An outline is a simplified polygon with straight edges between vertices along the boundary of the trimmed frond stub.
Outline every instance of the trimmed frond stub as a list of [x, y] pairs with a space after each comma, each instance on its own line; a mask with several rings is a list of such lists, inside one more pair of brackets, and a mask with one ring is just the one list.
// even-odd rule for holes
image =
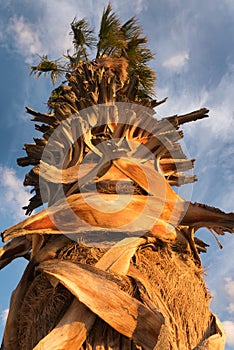
[[[188, 160], [179, 143], [182, 134], [177, 130], [180, 118], [176, 116], [158, 122], [153, 116], [154, 110], [127, 103], [114, 103], [107, 105], [92, 106], [78, 113], [79, 106], [75, 105], [75, 99], [72, 108], [64, 95], [64, 113], [60, 108], [60, 102], [55, 102], [55, 115], [42, 115], [30, 109], [26, 110], [34, 116], [34, 121], [43, 122], [42, 126], [36, 125], [37, 129], [43, 131], [43, 138], [35, 140], [36, 144], [26, 144], [25, 149], [28, 156], [18, 160], [18, 164], [23, 166], [31, 164], [35, 167], [26, 175], [25, 185], [34, 186], [36, 195], [31, 201], [27, 211], [30, 212], [39, 205], [41, 201], [39, 191], [39, 175], [50, 183], [55, 183], [73, 184], [74, 191], [71, 186], [63, 189], [70, 194], [78, 191], [79, 184], [75, 185], [78, 170], [80, 172], [80, 181], [86, 184], [91, 181], [100, 181], [107, 172], [113, 170], [112, 159], [120, 158], [125, 159], [122, 163], [131, 158], [136, 163], [140, 161], [140, 168], [149, 167], [157, 176], [156, 170], [161, 172], [167, 180], [169, 184], [179, 186], [184, 183], [196, 181], [196, 176], [186, 173], [194, 167], [194, 160]], [[200, 110], [200, 116], [206, 117], [207, 110]], [[74, 117], [70, 117], [73, 111], [75, 113]], [[116, 148], [122, 150], [117, 153]], [[86, 105], [91, 105], [91, 100]], [[125, 178], [130, 178], [128, 173]], [[49, 158], [49, 164], [45, 158]], [[109, 160], [111, 163], [107, 167]]]
[[[233, 231], [233, 217], [224, 213], [219, 216], [212, 214], [213, 209], [201, 208], [183, 200], [169, 186], [178, 186], [196, 181], [196, 177], [190, 173], [194, 166], [194, 159], [188, 160], [180, 144], [183, 134], [179, 128], [181, 124], [207, 117], [208, 110], [204, 108], [181, 116], [170, 116], [159, 121], [155, 120], [153, 106], [158, 103], [149, 99], [138, 101], [137, 94], [132, 94], [135, 88], [128, 84], [127, 63], [124, 59], [105, 58], [96, 63], [82, 63], [76, 67], [73, 74], [69, 74], [67, 86], [61, 86], [58, 97], [50, 98], [49, 105], [55, 112], [50, 114], [41, 114], [28, 108], [27, 112], [34, 116], [33, 121], [44, 124], [36, 125], [36, 129], [42, 131], [43, 135], [41, 139], [35, 139], [35, 144], [25, 144], [27, 156], [18, 160], [19, 165], [34, 165], [33, 169], [26, 175], [24, 185], [33, 186], [35, 194], [26, 208], [29, 213], [46, 201], [51, 206], [66, 196], [82, 193], [95, 191], [114, 197], [117, 192], [121, 202], [124, 195], [134, 193], [133, 204], [137, 195], [142, 196], [141, 201], [143, 206], [147, 197], [154, 207], [148, 216], [161, 219], [159, 212], [163, 211], [165, 224], [160, 221], [156, 224], [148, 223], [145, 216], [145, 227], [135, 226], [122, 230], [123, 238], [136, 232], [143, 234], [148, 232], [162, 239], [175, 240], [178, 235], [175, 230], [179, 225], [186, 231], [186, 227], [198, 228], [204, 226], [217, 232]], [[82, 236], [86, 232], [87, 243], [97, 232], [101, 234], [97, 241], [111, 239], [103, 233], [109, 228], [113, 233], [115, 225], [101, 225], [101, 221], [108, 222], [107, 216], [97, 211], [100, 223], [90, 229], [88, 219], [88, 229], [76, 222], [65, 232]], [[36, 229], [40, 229], [40, 233], [60, 233], [64, 231], [64, 226], [56, 230], [40, 220]], [[16, 235], [27, 234], [23, 223], [14, 233]], [[199, 221], [198, 216], [193, 214], [198, 211], [206, 216]], [[165, 199], [171, 209], [163, 208], [162, 203]], [[159, 194], [159, 190], [165, 187], [167, 192]], [[93, 232], [88, 239], [87, 229]], [[136, 91], [138, 86], [138, 81], [134, 81]], [[94, 194], [93, 201], [100, 201]], [[123, 222], [121, 218], [119, 222], [121, 227]], [[2, 235], [6, 239], [8, 232]], [[60, 222], [58, 213], [56, 221]], [[80, 215], [84, 218], [80, 207]], [[166, 229], [168, 236], [163, 234]], [[196, 244], [192, 243], [193, 251]], [[122, 215], [127, 216], [124, 210]], [[117, 242], [120, 236], [116, 235]]]

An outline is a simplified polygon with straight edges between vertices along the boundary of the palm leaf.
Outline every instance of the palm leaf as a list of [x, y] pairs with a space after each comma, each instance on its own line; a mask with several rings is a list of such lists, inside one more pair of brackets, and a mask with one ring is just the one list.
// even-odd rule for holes
[[34, 66], [30, 66], [30, 70], [31, 70], [30, 74], [36, 75], [38, 79], [42, 74], [46, 75], [50, 74], [51, 79], [53, 84], [67, 71], [66, 66], [67, 65], [61, 64], [59, 63], [60, 59], [54, 60], [56, 61], [51, 61], [49, 60], [47, 55], [43, 55], [45, 56], [38, 56], [40, 57], [40, 61], [38, 65]]
[[96, 58], [101, 58], [104, 56], [113, 56], [116, 50], [126, 48], [126, 42], [125, 42], [123, 33], [121, 30], [121, 23], [119, 19], [116, 15], [112, 10], [110, 3], [109, 3], [106, 9], [104, 9], [102, 17], [101, 22], [99, 33], [99, 40], [97, 46], [97, 54]]
[[130, 77], [134, 75], [138, 77], [139, 81], [138, 97], [141, 98], [149, 97], [149, 95], [153, 95], [153, 90], [154, 82], [156, 78], [155, 74], [148, 65], [148, 62], [153, 59], [154, 56], [151, 50], [146, 47], [148, 40], [146, 36], [143, 36], [143, 31], [141, 26], [138, 22], [134, 16], [122, 26], [121, 31], [123, 32], [127, 46], [123, 51], [123, 56], [127, 58], [129, 64], [128, 68], [128, 72]]
[[129, 68], [129, 76], [136, 75], [138, 76], [139, 81], [139, 85], [137, 93], [138, 98], [140, 99], [145, 98], [149, 98], [155, 96], [154, 89], [153, 89], [156, 76], [153, 70], [151, 70], [149, 66], [146, 65], [141, 63], [135, 66]]
[[88, 60], [88, 57], [87, 48], [91, 50], [95, 46], [96, 42], [96, 40], [94, 36], [94, 31], [90, 28], [88, 23], [86, 19], [84, 18], [78, 21], [74, 17], [73, 23], [72, 21], [71, 26], [72, 32], [69, 33], [73, 35], [73, 41], [75, 52], [73, 59], [80, 60], [85, 59], [83, 60]]

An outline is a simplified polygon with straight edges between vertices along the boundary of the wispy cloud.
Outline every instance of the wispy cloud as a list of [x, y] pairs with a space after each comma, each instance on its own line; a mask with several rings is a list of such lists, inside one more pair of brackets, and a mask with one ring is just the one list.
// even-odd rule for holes
[[200, 153], [202, 158], [204, 159], [204, 151], [210, 151], [214, 152], [216, 150], [218, 154], [228, 157], [229, 150], [225, 147], [225, 152], [220, 152], [226, 142], [233, 144], [234, 112], [233, 100], [234, 90], [234, 70], [232, 66], [230, 66], [226, 73], [215, 86], [208, 87], [202, 86], [198, 90], [190, 88], [189, 83], [186, 79], [186, 77], [175, 78], [176, 84], [169, 84], [168, 87], [158, 88], [158, 94], [161, 99], [166, 96], [170, 96], [168, 102], [158, 108], [159, 113], [164, 116], [170, 114], [182, 114], [202, 107], [206, 107], [210, 110], [209, 114], [210, 118], [196, 123], [185, 125], [184, 128], [186, 131], [185, 135], [189, 135], [189, 143], [194, 142], [195, 146], [194, 149], [196, 153]]
[[22, 180], [17, 177], [15, 170], [5, 167], [0, 166], [0, 213], [5, 215], [4, 216], [8, 216], [12, 219], [16, 220], [24, 218], [24, 211], [22, 210], [22, 206], [26, 205], [30, 196], [28, 192], [24, 189], [22, 184]]
[[178, 54], [172, 56], [162, 63], [163, 67], [179, 72], [185, 66], [189, 59], [189, 53], [187, 52], [182, 52]]
[[32, 63], [32, 56], [41, 52], [42, 48], [42, 44], [40, 40], [40, 34], [37, 28], [37, 26], [30, 23], [22, 16], [16, 17], [18, 16], [12, 16], [9, 20], [6, 30], [6, 39], [10, 38], [12, 42], [13, 41], [15, 49], [26, 59], [26, 63]]
[[234, 11], [234, 4], [233, 0], [224, 0], [224, 3], [228, 6], [229, 10]]
[[[97, 31], [99, 29], [100, 19], [104, 8], [109, 3], [105, 0], [101, 0], [97, 2], [91, 0], [83, 2], [83, 1], [72, 0], [68, 2], [67, 0], [60, 0], [59, 7], [56, 0], [39, 0], [40, 4], [42, 4], [43, 11], [41, 31], [41, 36], [43, 39], [43, 50], [47, 53], [56, 57], [61, 56], [68, 49], [72, 47], [71, 40], [71, 36], [69, 36], [71, 21], [76, 17], [79, 19], [86, 17], [93, 28]], [[133, 2], [128, 1], [120, 2], [117, 0], [112, 0], [111, 3], [114, 10], [122, 17], [122, 15], [130, 17], [134, 15], [138, 15], [142, 12], [147, 10], [148, 6], [148, 1], [142, 0], [137, 0]], [[58, 19], [59, 21], [59, 27], [58, 24]]]
[[[70, 30], [70, 24], [75, 17], [79, 19], [86, 17], [92, 26], [97, 30], [99, 26], [101, 15], [108, 2], [106, 0], [102, 0], [95, 2], [92, 0], [83, 1], [71, 0], [59, 0], [59, 6], [57, 0], [39, 0], [33, 6], [29, 17], [27, 14], [22, 15], [22, 9], [17, 6], [10, 0], [8, 6], [14, 14], [6, 20], [7, 22], [0, 26], [0, 40], [2, 44], [7, 45], [10, 43], [12, 48], [22, 55], [27, 63], [31, 64], [35, 59], [35, 54], [48, 54], [50, 58], [54, 59], [62, 56], [67, 50], [72, 48], [71, 37], [69, 34]], [[141, 0], [121, 2], [114, 0], [110, 3], [112, 3], [113, 8], [124, 20], [134, 15], [138, 15], [148, 9], [149, 1]], [[21, 1], [22, 3], [27, 1]]]
[[147, 10], [147, 9], [149, 5], [148, 6], [148, 1], [144, 0], [137, 0], [134, 2], [136, 13], [137, 14], [141, 13], [143, 11]]
[[223, 322], [222, 323], [222, 324], [224, 328], [226, 335], [226, 341], [227, 345], [234, 345], [234, 322], [228, 320]]
[[1, 320], [3, 325], [5, 325], [8, 315], [9, 311], [9, 309], [6, 309], [2, 311], [1, 314]]
[[227, 277], [226, 280], [225, 286], [224, 288], [228, 298], [228, 304], [227, 311], [234, 314], [234, 281], [231, 277]]

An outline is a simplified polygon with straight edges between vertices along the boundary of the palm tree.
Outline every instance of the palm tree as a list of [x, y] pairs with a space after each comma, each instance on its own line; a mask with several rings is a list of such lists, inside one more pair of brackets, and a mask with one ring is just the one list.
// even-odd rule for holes
[[[0, 269], [19, 256], [30, 260], [12, 297], [1, 350], [77, 349], [224, 349], [224, 335], [217, 317], [210, 312], [209, 305], [210, 295], [205, 285], [199, 253], [206, 252], [207, 244], [196, 237], [197, 230], [201, 227], [207, 227], [214, 235], [234, 232], [234, 213], [227, 214], [218, 209], [183, 199], [174, 191], [173, 187], [196, 181], [196, 177], [187, 172], [193, 168], [194, 160], [187, 159], [179, 143], [184, 134], [179, 127], [185, 123], [207, 117], [208, 110], [204, 108], [185, 115], [167, 117], [159, 121], [154, 118], [154, 107], [167, 100], [157, 101], [153, 93], [155, 75], [148, 65], [154, 54], [146, 47], [147, 41], [137, 20], [132, 18], [123, 24], [109, 5], [104, 9], [97, 41], [86, 19], [71, 22], [74, 48], [74, 54], [69, 53], [62, 59], [52, 61], [43, 55], [38, 65], [30, 68], [34, 75], [50, 74], [53, 83], [63, 80], [52, 92], [48, 101], [49, 113], [43, 114], [27, 108], [42, 136], [32, 144], [25, 144], [26, 157], [17, 160], [20, 166], [33, 166], [25, 178], [24, 186], [33, 186], [34, 195], [26, 208], [26, 215], [47, 202], [49, 207], [42, 210], [2, 233], [3, 242], [9, 241], [0, 249]], [[91, 60], [95, 43], [97, 51]]]

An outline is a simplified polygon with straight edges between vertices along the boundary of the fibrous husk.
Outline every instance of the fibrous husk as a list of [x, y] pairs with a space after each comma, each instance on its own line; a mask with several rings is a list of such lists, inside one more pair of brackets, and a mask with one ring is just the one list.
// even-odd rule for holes
[[193, 349], [203, 338], [210, 323], [209, 301], [210, 297], [205, 285], [202, 275], [202, 271], [200, 267], [196, 265], [189, 255], [185, 254], [178, 254], [166, 246], [158, 249], [153, 247], [142, 247], [136, 256], [136, 262], [133, 268], [129, 270], [129, 274], [134, 278], [138, 285], [142, 298], [146, 297], [154, 306], [158, 310], [162, 313], [166, 320], [162, 330], [163, 334], [159, 339], [156, 349], [173, 349], [176, 343], [177, 349]]
[[[209, 296], [203, 280], [201, 268], [196, 264], [190, 254], [181, 255], [176, 252], [167, 244], [159, 241], [152, 242], [148, 239], [148, 243], [141, 244], [131, 261], [126, 277], [115, 273], [113, 277], [105, 275], [103, 282], [103, 289], [100, 294], [96, 289], [96, 298], [104, 298], [105, 280], [116, 285], [117, 291], [120, 282], [124, 291], [120, 293], [130, 293], [129, 297], [138, 299], [151, 312], [160, 312], [165, 320], [165, 324], [161, 328], [158, 342], [155, 349], [192, 349], [199, 345], [215, 331], [211, 329], [211, 315], [209, 309]], [[26, 294], [19, 313], [21, 321], [18, 332], [20, 338], [19, 342], [24, 342], [24, 350], [31, 350], [30, 346], [34, 340], [34, 346], [37, 341], [45, 336], [45, 326], [50, 316], [45, 312], [50, 311], [52, 315], [56, 315], [57, 306], [52, 303], [42, 304], [42, 293], [49, 300], [60, 284], [53, 288], [47, 276], [42, 272], [38, 271], [32, 285]], [[133, 346], [132, 340], [114, 329], [99, 317], [105, 310], [104, 306], [100, 315], [93, 318], [88, 333], [81, 349], [94, 349], [96, 345], [103, 349], [114, 344], [113, 349], [121, 349], [120, 344], [128, 344], [123, 349], [142, 346], [142, 348], [148, 348], [136, 342]], [[62, 249], [57, 256], [61, 262], [66, 262], [67, 266], [80, 266], [75, 263], [85, 262], [84, 268], [86, 272], [94, 270], [87, 270], [87, 264], [94, 265], [105, 256], [105, 250], [71, 242], [66, 248]], [[23, 332], [26, 316], [31, 313], [48, 315], [45, 317], [41, 317], [37, 329], [37, 335], [33, 340], [32, 334]], [[60, 273], [59, 262], [55, 263], [51, 260], [41, 265], [41, 269], [53, 274], [51, 267]], [[68, 310], [71, 300], [71, 294], [66, 290], [69, 296], [66, 303], [60, 308], [64, 311], [65, 305]], [[57, 324], [61, 318], [61, 313], [57, 312]], [[55, 327], [57, 340], [60, 328]], [[32, 302], [35, 297], [40, 295], [37, 303]], [[41, 346], [36, 348], [37, 350], [46, 348]], [[53, 346], [53, 350], [62, 349]], [[97, 279], [99, 273], [95, 270]], [[64, 295], [60, 300], [65, 300]], [[82, 287], [82, 279], [79, 283]], [[111, 296], [106, 294], [107, 299]], [[114, 310], [110, 311], [114, 315]]]
[[35, 277], [32, 283], [29, 287], [25, 296], [18, 315], [18, 329], [19, 349], [30, 350], [36, 345], [41, 338], [45, 336], [57, 325], [58, 321], [63, 315], [72, 301], [74, 297], [64, 286], [59, 283], [54, 287], [45, 274], [41, 273]]
[[[48, 346], [52, 350], [64, 349], [74, 350], [79, 349], [82, 345], [86, 341], [90, 330], [94, 331], [93, 325], [95, 324], [96, 317], [87, 307], [76, 299], [75, 299], [55, 329], [51, 332], [43, 339], [39, 343], [35, 348], [35, 350], [47, 350]], [[90, 248], [82, 244], [76, 244], [72, 243], [63, 249], [59, 254], [59, 259], [64, 259], [74, 262], [94, 264], [100, 269], [104, 270], [108, 270], [111, 268], [112, 272], [117, 272], [123, 275], [127, 273], [132, 255], [135, 253], [139, 245], [144, 243], [146, 239], [140, 238], [131, 238], [123, 240], [123, 241], [107, 251], [102, 249]], [[129, 344], [130, 340], [121, 335], [117, 338], [123, 343]], [[132, 294], [131, 284], [127, 283], [125, 286], [125, 290]], [[116, 336], [118, 333], [113, 330]]]

